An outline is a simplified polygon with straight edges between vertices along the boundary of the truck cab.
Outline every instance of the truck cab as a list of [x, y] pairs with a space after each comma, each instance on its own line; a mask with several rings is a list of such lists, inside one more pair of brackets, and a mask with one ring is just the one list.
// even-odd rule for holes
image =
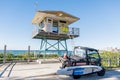
[[62, 68], [73, 66], [77, 66], [92, 65], [101, 66], [101, 59], [99, 53], [97, 49], [85, 47], [77, 46], [73, 48], [75, 49], [74, 50], [72, 55], [70, 55], [68, 59], [65, 59], [61, 58], [63, 57], [59, 58], [62, 63]]
[[[57, 71], [57, 74], [62, 75], [74, 76], [73, 77], [74, 79], [78, 79], [79, 78], [83, 75], [94, 73], [97, 73], [98, 76], [104, 76], [105, 74], [105, 70], [103, 66], [101, 64], [101, 59], [99, 53], [97, 49], [85, 47], [77, 46], [73, 48], [75, 49], [74, 50], [72, 55], [70, 55], [68, 59], [63, 60], [62, 67], [61, 69]], [[61, 59], [62, 61], [62, 58]]]
[[101, 66], [101, 60], [98, 50], [96, 49], [86, 47], [76, 46], [75, 48], [74, 46], [74, 51], [73, 55], [70, 56], [70, 57], [73, 61], [74, 59], [75, 65], [81, 65], [79, 66], [84, 65], [94, 65]]

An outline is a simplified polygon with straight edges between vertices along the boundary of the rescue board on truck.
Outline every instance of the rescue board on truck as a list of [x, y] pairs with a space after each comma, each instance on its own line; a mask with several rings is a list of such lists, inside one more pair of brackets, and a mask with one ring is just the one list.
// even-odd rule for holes
[[59, 69], [57, 72], [57, 74], [62, 75], [66, 75], [70, 76], [75, 75], [81, 75], [88, 74], [101, 71], [103, 69], [101, 67], [92, 65], [88, 65], [84, 66], [76, 66], [70, 67], [66, 67], [62, 69]]

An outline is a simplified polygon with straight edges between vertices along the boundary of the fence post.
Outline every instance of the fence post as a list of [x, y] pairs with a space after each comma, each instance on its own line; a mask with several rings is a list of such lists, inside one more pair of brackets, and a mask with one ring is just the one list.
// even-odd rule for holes
[[117, 62], [119, 68], [120, 66], [120, 58], [117, 58]]
[[8, 46], [4, 45], [4, 49], [3, 58], [3, 63], [7, 62], [6, 61], [6, 47]]
[[28, 46], [28, 53], [27, 57], [28, 57], [27, 61], [29, 64], [30, 60], [30, 46]]
[[37, 59], [37, 54], [34, 50], [34, 58]]
[[111, 67], [111, 58], [108, 58], [108, 67]]

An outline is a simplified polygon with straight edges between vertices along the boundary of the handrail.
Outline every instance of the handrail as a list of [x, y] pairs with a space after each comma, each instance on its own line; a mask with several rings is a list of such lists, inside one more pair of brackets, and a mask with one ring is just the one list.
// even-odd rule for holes
[[79, 37], [79, 28], [77, 28], [69, 27], [69, 31], [68, 35], [78, 35]]
[[[76, 35], [79, 36], [79, 28], [77, 28], [69, 27], [69, 31], [68, 31], [67, 35], [74, 35], [72, 36]], [[38, 34], [40, 34], [38, 33], [42, 31], [43, 30], [39, 29], [37, 26], [33, 28], [33, 32], [32, 35], [33, 37], [37, 35]], [[60, 34], [59, 32], [58, 34]], [[54, 32], [53, 31], [53, 33], [54, 33]]]
[[37, 28], [39, 27], [34, 27], [33, 30], [32, 35], [33, 37], [37, 35], [38, 34], [40, 29]]

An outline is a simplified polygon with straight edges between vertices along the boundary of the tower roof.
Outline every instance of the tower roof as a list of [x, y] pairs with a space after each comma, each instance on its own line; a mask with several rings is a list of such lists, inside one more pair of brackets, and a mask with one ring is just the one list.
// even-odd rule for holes
[[68, 21], [68, 24], [70, 24], [80, 19], [80, 18], [74, 16], [65, 12], [61, 11], [51, 11], [45, 10], [47, 11], [37, 11], [32, 21], [33, 24], [38, 24], [46, 17], [50, 17], [54, 19], [63, 20]]

